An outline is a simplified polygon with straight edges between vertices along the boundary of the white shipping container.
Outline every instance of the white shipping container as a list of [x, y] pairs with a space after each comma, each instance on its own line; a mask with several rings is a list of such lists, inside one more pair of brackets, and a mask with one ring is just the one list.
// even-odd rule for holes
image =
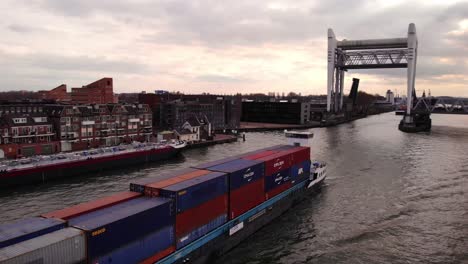
[[7, 264], [40, 263], [61, 264], [85, 262], [86, 257], [86, 249], [85, 234], [80, 230], [73, 228], [66, 228], [28, 240], [0, 249], [0, 264]]

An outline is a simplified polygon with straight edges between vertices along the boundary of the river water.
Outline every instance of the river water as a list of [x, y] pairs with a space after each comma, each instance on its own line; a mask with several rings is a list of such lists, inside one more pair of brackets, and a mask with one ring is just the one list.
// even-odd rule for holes
[[[397, 126], [401, 117], [389, 113], [370, 117], [335, 127], [313, 129], [315, 136], [311, 144], [313, 159], [328, 161], [328, 177], [320, 193], [311, 196], [275, 221], [262, 229], [218, 261], [220, 263], [448, 263], [468, 263], [468, 116], [446, 115], [432, 115], [433, 127], [430, 133], [408, 134], [398, 131]], [[63, 181], [0, 192], [0, 222], [10, 221], [21, 217], [35, 215], [128, 189], [128, 183], [133, 180], [157, 175], [161, 172], [221, 158], [285, 142], [281, 132], [247, 133], [246, 141], [184, 151], [182, 157], [160, 164], [155, 164], [141, 168], [70, 179]]]

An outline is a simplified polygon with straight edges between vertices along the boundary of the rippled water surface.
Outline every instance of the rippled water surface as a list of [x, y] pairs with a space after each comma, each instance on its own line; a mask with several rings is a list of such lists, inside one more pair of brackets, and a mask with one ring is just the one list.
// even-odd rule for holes
[[[406, 134], [398, 131], [397, 127], [400, 117], [390, 113], [371, 117], [335, 127], [313, 129], [315, 137], [311, 144], [313, 158], [327, 161], [329, 165], [328, 178], [320, 193], [312, 196], [255, 234], [249, 239], [220, 259], [220, 263], [468, 263], [468, 116], [433, 115], [433, 131], [426, 134]], [[188, 166], [284, 142], [282, 133], [278, 132], [247, 133], [247, 141], [185, 151], [181, 157], [161, 164], [78, 178], [31, 187], [26, 187], [0, 193], [0, 222], [38, 214], [127, 189], [131, 180], [155, 176], [160, 172]]]

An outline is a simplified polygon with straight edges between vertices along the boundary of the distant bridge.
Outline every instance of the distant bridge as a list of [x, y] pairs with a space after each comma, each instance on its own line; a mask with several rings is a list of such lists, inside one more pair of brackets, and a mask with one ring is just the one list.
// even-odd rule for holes
[[426, 97], [418, 98], [413, 108], [413, 112], [419, 113], [422, 112], [438, 113], [445, 114], [468, 114], [468, 98], [459, 98], [440, 96], [442, 97]]

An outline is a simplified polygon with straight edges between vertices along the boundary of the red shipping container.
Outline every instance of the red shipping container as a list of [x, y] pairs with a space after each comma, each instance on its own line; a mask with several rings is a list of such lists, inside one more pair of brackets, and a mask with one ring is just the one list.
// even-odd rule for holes
[[292, 166], [291, 159], [291, 154], [289, 153], [278, 152], [278, 153], [263, 157], [257, 159], [265, 162], [265, 175], [267, 176], [271, 175], [280, 171], [291, 167]]
[[224, 194], [212, 200], [202, 204], [196, 207], [176, 215], [176, 224], [175, 228], [176, 238], [182, 236], [199, 227], [208, 223], [220, 215], [227, 214], [228, 210], [228, 194]]
[[242, 214], [260, 204], [265, 201], [264, 182], [263, 178], [243, 186], [232, 191], [231, 190], [229, 202], [230, 220]]
[[292, 165], [295, 165], [300, 163], [306, 160], [310, 160], [310, 147], [294, 147], [294, 148], [286, 150], [280, 151], [280, 153], [290, 153], [291, 155], [291, 161]]
[[87, 213], [94, 211], [120, 203], [142, 196], [142, 194], [137, 192], [126, 191], [126, 192], [117, 193], [113, 195], [77, 205], [63, 209], [47, 213], [42, 215], [42, 217], [49, 218], [56, 218], [66, 220]]
[[206, 170], [196, 170], [196, 171], [177, 176], [172, 178], [153, 183], [145, 185], [145, 192], [144, 192], [146, 196], [154, 197], [159, 196], [159, 190], [162, 188], [182, 182], [186, 180], [187, 180], [199, 177], [213, 172]]
[[275, 196], [291, 188], [292, 184], [291, 182], [288, 182], [283, 184], [278, 186], [278, 187], [271, 190], [265, 194], [265, 196], [266, 200], [270, 199]]
[[256, 160], [263, 157], [269, 156], [273, 154], [278, 153], [278, 151], [272, 150], [267, 150], [262, 152], [250, 155], [241, 158], [251, 160]]
[[162, 251], [161, 251], [150, 257], [139, 263], [142, 264], [152, 264], [158, 261], [167, 256], [175, 251], [175, 246], [172, 246], [168, 248]]

